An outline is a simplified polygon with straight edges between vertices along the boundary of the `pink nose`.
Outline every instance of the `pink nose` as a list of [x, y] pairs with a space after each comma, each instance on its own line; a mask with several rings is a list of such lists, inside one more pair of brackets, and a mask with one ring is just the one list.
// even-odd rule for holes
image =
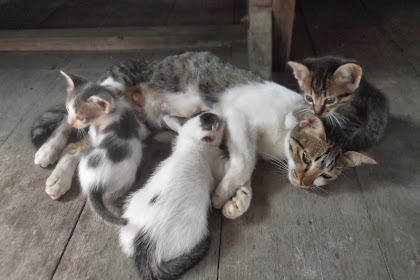
[[301, 186], [308, 187], [310, 187], [313, 183], [314, 180], [312, 178], [308, 177], [303, 177], [305, 178], [302, 178], [301, 182]]

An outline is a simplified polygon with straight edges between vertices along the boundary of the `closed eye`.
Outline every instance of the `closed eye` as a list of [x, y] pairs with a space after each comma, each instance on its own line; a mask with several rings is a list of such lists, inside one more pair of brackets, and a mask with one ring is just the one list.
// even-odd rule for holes
[[322, 176], [322, 177], [326, 179], [330, 179], [333, 177], [327, 174], [324, 173], [320, 175]]

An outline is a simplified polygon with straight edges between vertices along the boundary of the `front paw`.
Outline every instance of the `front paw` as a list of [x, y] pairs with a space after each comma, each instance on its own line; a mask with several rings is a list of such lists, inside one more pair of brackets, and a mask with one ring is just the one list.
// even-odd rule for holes
[[54, 163], [58, 160], [59, 156], [59, 149], [53, 146], [46, 143], [39, 149], [35, 155], [35, 159], [34, 162], [35, 164], [45, 168], [49, 165]]
[[239, 217], [245, 212], [246, 212], [250, 205], [251, 199], [251, 193], [245, 187], [241, 187], [241, 188], [237, 190], [235, 195], [224, 205], [222, 212], [225, 217], [231, 219], [235, 219]]
[[53, 172], [48, 178], [46, 181], [46, 185], [45, 190], [48, 195], [53, 199], [55, 200], [59, 198], [63, 195], [70, 189], [72, 181], [72, 175], [68, 174], [64, 172]]
[[212, 203], [213, 207], [217, 209], [220, 209], [224, 206], [226, 202], [229, 198], [222, 194], [223, 193], [217, 193], [219, 192], [215, 191], [212, 197]]

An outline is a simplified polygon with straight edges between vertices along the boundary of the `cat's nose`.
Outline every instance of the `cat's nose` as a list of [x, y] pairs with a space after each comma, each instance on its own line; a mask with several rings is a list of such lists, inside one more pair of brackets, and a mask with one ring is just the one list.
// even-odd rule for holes
[[314, 180], [311, 178], [306, 177], [302, 178], [300, 183], [302, 187], [308, 188], [312, 186]]

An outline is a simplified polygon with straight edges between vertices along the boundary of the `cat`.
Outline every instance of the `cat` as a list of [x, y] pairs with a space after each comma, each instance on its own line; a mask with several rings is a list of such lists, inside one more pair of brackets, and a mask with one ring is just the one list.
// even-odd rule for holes
[[341, 142], [343, 150], [364, 150], [369, 148], [378, 142], [384, 134], [388, 122], [389, 114], [389, 106], [385, 96], [362, 77], [362, 68], [356, 61], [339, 57], [327, 56], [316, 58], [306, 58], [301, 63], [289, 61], [289, 65], [293, 68], [294, 75], [304, 95], [304, 98], [309, 109], [315, 114], [323, 118], [327, 123], [327, 136]]
[[113, 92], [99, 87], [95, 84], [76, 76], [61, 72], [68, 84], [66, 106], [68, 113], [67, 122], [76, 129], [84, 129], [89, 127], [89, 139], [92, 145], [82, 154], [79, 166], [79, 179], [82, 190], [87, 196], [92, 207], [105, 221], [122, 226], [127, 223], [126, 219], [117, 216], [109, 211], [104, 204], [104, 196], [115, 198], [129, 189], [135, 181], [136, 173], [142, 158], [142, 141], [148, 134], [147, 128], [142, 124], [138, 122], [130, 105], [121, 97], [116, 96]]
[[223, 153], [219, 146], [223, 139], [224, 123], [220, 117], [211, 112], [201, 112], [190, 118], [182, 126], [178, 118], [167, 116], [163, 117], [164, 122], [179, 135], [174, 142], [172, 155], [160, 163], [155, 172], [143, 187], [131, 195], [126, 203], [123, 216], [129, 223], [120, 229], [120, 244], [127, 255], [134, 258], [141, 279], [177, 279], [187, 270], [204, 257], [209, 248], [210, 240], [207, 224], [207, 218], [210, 207], [210, 194], [214, 188], [223, 176], [227, 162]]
[[295, 186], [308, 189], [311, 188], [325, 192], [321, 187], [337, 179], [344, 169], [362, 164], [378, 164], [373, 158], [355, 151], [344, 151], [340, 142], [336, 143], [335, 139], [328, 139], [324, 125], [321, 119], [312, 114], [306, 114], [300, 122], [295, 119], [289, 120], [290, 123], [294, 123], [291, 131], [285, 142], [285, 147], [288, 151], [286, 156], [289, 169], [287, 174], [290, 182]]
[[[228, 218], [236, 218], [243, 214], [249, 207], [252, 196], [252, 190], [250, 184], [250, 179], [256, 163], [257, 155], [266, 160], [282, 160], [286, 158], [289, 149], [284, 144], [293, 128], [290, 124], [298, 124], [290, 118], [286, 118], [288, 114], [303, 107], [304, 101], [301, 95], [276, 83], [265, 81], [248, 71], [237, 68], [208, 52], [189, 52], [184, 54], [170, 56], [157, 63], [150, 63], [153, 67], [153, 71], [149, 72], [147, 78], [139, 80], [135, 88], [136, 92], [140, 93], [143, 101], [141, 104], [144, 117], [151, 126], [162, 127], [163, 123], [163, 116], [171, 110], [183, 116], [193, 115], [194, 111], [210, 108], [224, 118], [227, 124], [226, 143], [230, 156], [230, 167], [225, 176], [215, 191], [212, 198], [213, 205], [217, 208], [222, 208], [223, 215]], [[124, 79], [116, 78], [117, 74], [107, 74], [106, 80], [108, 85], [113, 85], [121, 91], [124, 86]], [[199, 101], [195, 106], [182, 106], [184, 99], [187, 103], [192, 95]], [[165, 96], [176, 95], [176, 102], [169, 102], [170, 98], [165, 100]], [[131, 96], [132, 84], [126, 87], [129, 92], [126, 96]], [[329, 145], [328, 140], [320, 138], [324, 145]], [[316, 161], [312, 164], [314, 169], [320, 162]], [[300, 161], [301, 155], [292, 158]], [[306, 137], [304, 133], [295, 137]], [[112, 73], [119, 73], [114, 69]], [[295, 148], [296, 153], [301, 151]], [[327, 182], [333, 182], [332, 178]]]

